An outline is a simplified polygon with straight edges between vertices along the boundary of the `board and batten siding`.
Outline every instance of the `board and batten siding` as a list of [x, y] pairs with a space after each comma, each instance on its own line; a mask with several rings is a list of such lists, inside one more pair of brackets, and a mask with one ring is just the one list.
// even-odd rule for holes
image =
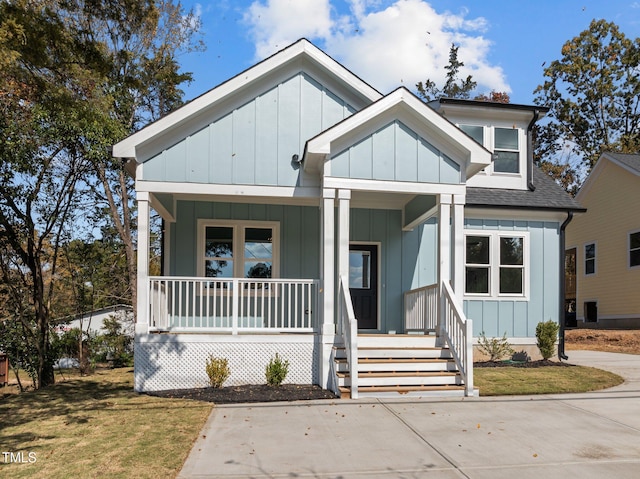
[[144, 163], [141, 179], [150, 181], [281, 186], [293, 186], [312, 181], [312, 178], [298, 178], [302, 171], [293, 159], [294, 155], [302, 155], [307, 140], [355, 112], [354, 108], [307, 74], [301, 72], [230, 112], [226, 112], [206, 127], [180, 141]]
[[507, 220], [465, 219], [465, 229], [472, 230], [529, 232], [530, 259], [526, 278], [530, 281], [529, 300], [508, 298], [502, 299], [464, 299], [464, 311], [467, 317], [473, 321], [473, 333], [475, 338], [484, 332], [487, 337], [500, 337], [504, 334], [512, 338], [535, 337], [535, 330], [538, 322], [552, 320], [558, 322], [559, 308], [560, 275], [559, 260], [559, 222]]
[[[576, 215], [567, 228], [566, 248], [576, 247], [577, 316], [584, 319], [584, 310], [583, 306], [585, 301], [597, 301], [598, 317], [630, 318], [640, 316], [640, 267], [629, 268], [629, 233], [640, 230], [640, 178], [605, 159], [601, 159], [604, 167], [585, 195], [580, 197], [580, 202], [587, 210], [586, 214]], [[585, 275], [585, 244], [596, 242], [596, 273], [592, 275]]]
[[333, 156], [331, 160], [331, 176], [345, 178], [436, 183], [459, 184], [461, 180], [460, 166], [403, 123], [396, 120]]
[[197, 249], [198, 219], [267, 221], [280, 223], [280, 277], [292, 279], [319, 279], [320, 226], [319, 211], [318, 207], [284, 205], [189, 201], [179, 200], [177, 204], [177, 215], [176, 222], [171, 224], [170, 239], [170, 276], [197, 276]]

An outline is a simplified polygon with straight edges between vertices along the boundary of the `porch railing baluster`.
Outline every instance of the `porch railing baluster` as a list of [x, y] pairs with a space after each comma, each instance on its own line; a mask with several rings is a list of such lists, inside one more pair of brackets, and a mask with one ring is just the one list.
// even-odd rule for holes
[[314, 332], [313, 312], [317, 307], [319, 281], [308, 279], [264, 279], [256, 280], [241, 278], [218, 280], [210, 278], [162, 277], [151, 277], [148, 284], [149, 304], [147, 309], [149, 317], [149, 328], [153, 331], [215, 331], [236, 334], [244, 332]]

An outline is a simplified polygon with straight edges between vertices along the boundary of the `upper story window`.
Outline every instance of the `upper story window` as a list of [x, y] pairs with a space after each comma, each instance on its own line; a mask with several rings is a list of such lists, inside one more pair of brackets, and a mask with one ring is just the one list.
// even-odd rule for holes
[[629, 267], [635, 267], [640, 266], [640, 231], [629, 233]]
[[277, 277], [278, 267], [277, 256], [279, 237], [279, 227], [278, 223], [252, 221], [248, 222], [219, 221], [199, 220], [199, 257], [198, 274], [206, 277], [225, 278], [258, 278], [262, 279]]
[[595, 274], [596, 270], [596, 243], [589, 243], [584, 246], [585, 260], [585, 275], [590, 275]]
[[494, 152], [497, 156], [493, 164], [495, 172], [508, 173], [519, 173], [520, 170], [519, 165], [520, 160], [518, 138], [518, 129], [512, 128], [494, 128]]
[[[503, 128], [499, 127], [470, 125], [460, 124], [459, 128], [476, 141], [495, 153], [495, 158], [491, 167], [486, 170], [487, 172], [520, 174], [521, 170], [520, 129], [516, 128]], [[487, 131], [487, 139], [485, 142], [485, 128]]]
[[484, 145], [484, 129], [482, 126], [464, 125], [459, 125], [459, 128], [481, 145]]
[[527, 255], [528, 239], [527, 234], [510, 234], [494, 232], [471, 232], [465, 236], [465, 294], [470, 295], [478, 295], [494, 297], [515, 296], [526, 296], [528, 263]]

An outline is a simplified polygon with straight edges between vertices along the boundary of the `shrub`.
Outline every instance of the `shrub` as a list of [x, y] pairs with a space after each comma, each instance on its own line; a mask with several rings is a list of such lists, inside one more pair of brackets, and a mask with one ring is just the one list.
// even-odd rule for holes
[[479, 337], [479, 343], [478, 341], [479, 349], [485, 354], [491, 357], [489, 360], [494, 362], [499, 360], [505, 356], [514, 354], [515, 352], [508, 341], [505, 332], [502, 338], [493, 338], [489, 339], [486, 337], [484, 332], [482, 332]]
[[550, 320], [545, 322], [541, 322], [537, 324], [536, 331], [537, 345], [544, 360], [551, 358], [555, 351], [555, 345], [559, 330], [559, 326], [555, 321]]
[[228, 378], [230, 374], [230, 370], [227, 359], [223, 358], [217, 358], [210, 355], [206, 362], [206, 372], [209, 378], [210, 386], [214, 388], [220, 388]]
[[282, 360], [276, 352], [275, 358], [272, 358], [266, 367], [266, 380], [269, 385], [273, 386], [277, 386], [281, 385], [285, 378], [288, 372], [289, 362], [288, 360]]

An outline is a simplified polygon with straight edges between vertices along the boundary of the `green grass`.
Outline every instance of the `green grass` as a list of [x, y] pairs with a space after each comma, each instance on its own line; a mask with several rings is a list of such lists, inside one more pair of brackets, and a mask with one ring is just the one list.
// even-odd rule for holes
[[134, 393], [132, 368], [100, 370], [93, 375], [85, 377], [72, 377], [51, 387], [39, 391], [8, 395], [0, 400], [0, 448], [2, 452], [23, 452], [26, 460], [30, 452], [35, 453], [36, 463], [7, 464], [0, 454], [0, 477], [25, 478], [107, 477], [114, 478], [174, 478], [179, 471], [212, 408], [212, 404], [185, 400], [158, 398]]
[[578, 366], [566, 367], [552, 367], [528, 368], [505, 367], [495, 368], [474, 368], [474, 386], [480, 389], [480, 396], [546, 394], [577, 393], [604, 389], [621, 384], [625, 380], [616, 374], [594, 368]]

